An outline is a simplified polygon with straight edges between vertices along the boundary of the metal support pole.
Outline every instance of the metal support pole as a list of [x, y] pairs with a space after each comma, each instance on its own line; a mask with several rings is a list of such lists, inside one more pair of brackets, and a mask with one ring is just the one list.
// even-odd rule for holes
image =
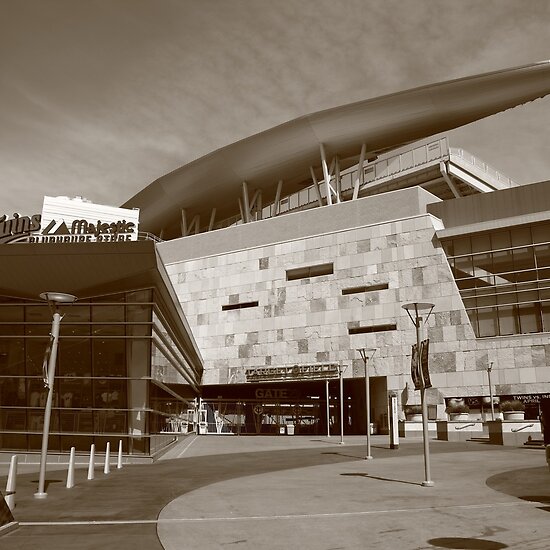
[[47, 375], [48, 393], [44, 416], [42, 443], [40, 463], [39, 480], [38, 490], [34, 495], [35, 498], [46, 498], [47, 494], [45, 491], [45, 481], [47, 457], [50, 420], [53, 401], [54, 383], [58, 344], [60, 324], [62, 317], [60, 313], [56, 310], [53, 316], [51, 336], [53, 340], [51, 346], [51, 351], [49, 359]]
[[326, 408], [327, 430], [327, 437], [330, 437], [330, 403], [329, 398], [330, 400], [329, 389], [329, 381], [327, 378], [326, 383]]
[[491, 420], [494, 421], [495, 419], [495, 415], [493, 399], [493, 395], [491, 379], [491, 374], [493, 362], [492, 361], [487, 369], [490, 396], [491, 416]]
[[369, 460], [373, 458], [371, 454], [371, 431], [370, 427], [371, 423], [370, 406], [370, 379], [368, 371], [368, 358], [365, 353], [363, 357], [365, 372], [365, 382], [366, 404], [366, 424], [367, 453], [365, 459]]
[[344, 443], [344, 403], [343, 380], [343, 369], [341, 363], [339, 366], [340, 388], [340, 444], [343, 445]]
[[[425, 396], [425, 391], [422, 368], [419, 368], [420, 374], [422, 378], [421, 399], [422, 414], [423, 434], [424, 463], [425, 467], [425, 479], [421, 485], [429, 487], [435, 485], [431, 479], [430, 463], [429, 444], [428, 419], [427, 404]], [[422, 317], [418, 315], [418, 311], [416, 311], [416, 324], [417, 353], [419, 365], [421, 361], [420, 353], [421, 349], [421, 329]]]

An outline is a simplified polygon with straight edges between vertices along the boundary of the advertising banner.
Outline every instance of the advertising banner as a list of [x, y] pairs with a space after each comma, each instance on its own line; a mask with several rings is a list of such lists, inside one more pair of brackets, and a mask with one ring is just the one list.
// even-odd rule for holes
[[411, 375], [413, 383], [415, 390], [419, 390], [422, 389], [422, 382], [420, 370], [419, 359], [419, 355], [417, 349], [417, 345], [413, 343], [412, 347], [411, 362]]
[[429, 373], [428, 354], [429, 350], [429, 338], [420, 343], [420, 354], [418, 352], [416, 343], [412, 345], [411, 364], [411, 375], [415, 389], [415, 390], [419, 390], [423, 388], [431, 388], [432, 386]]
[[420, 355], [422, 375], [424, 386], [424, 388], [431, 388], [432, 386], [429, 373], [429, 363], [428, 359], [429, 343], [429, 338], [421, 342], [421, 351]]

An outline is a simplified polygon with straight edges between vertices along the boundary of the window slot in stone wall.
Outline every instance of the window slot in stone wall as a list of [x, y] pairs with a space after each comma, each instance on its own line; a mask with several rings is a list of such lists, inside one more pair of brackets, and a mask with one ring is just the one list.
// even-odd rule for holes
[[348, 334], [352, 335], [356, 334], [371, 333], [375, 332], [392, 331], [397, 329], [396, 324], [385, 324], [381, 325], [366, 326], [350, 327], [348, 329]]
[[326, 263], [328, 264], [323, 264], [292, 269], [286, 271], [286, 277], [288, 281], [307, 278], [333, 274], [334, 270], [333, 267], [333, 263]]
[[346, 295], [360, 293], [384, 290], [389, 288], [387, 283], [378, 284], [363, 286], [354, 287], [342, 289], [342, 295]]
[[259, 303], [258, 301], [253, 301], [249, 302], [246, 302], [234, 304], [223, 305], [222, 307], [222, 311], [223, 311], [248, 308], [253, 307], [257, 307]]

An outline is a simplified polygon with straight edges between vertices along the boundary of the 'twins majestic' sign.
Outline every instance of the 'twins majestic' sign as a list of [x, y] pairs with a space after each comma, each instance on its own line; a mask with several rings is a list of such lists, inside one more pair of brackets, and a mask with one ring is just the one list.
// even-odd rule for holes
[[36, 214], [30, 217], [14, 214], [12, 218], [5, 216], [0, 216], [0, 243], [22, 242], [41, 243], [118, 242], [138, 240], [139, 215], [139, 209], [126, 209], [94, 204], [79, 197], [73, 199], [66, 197], [44, 197], [44, 201], [42, 214]]

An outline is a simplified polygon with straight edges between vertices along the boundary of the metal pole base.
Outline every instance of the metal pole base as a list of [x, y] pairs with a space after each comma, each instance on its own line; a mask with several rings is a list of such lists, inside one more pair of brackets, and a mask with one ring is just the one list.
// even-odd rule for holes
[[47, 498], [47, 493], [45, 492], [37, 492], [34, 494], [34, 498], [40, 499], [44, 499]]
[[434, 486], [434, 482], [432, 481], [423, 481], [422, 484], [423, 487], [432, 487]]
[[367, 460], [372, 460], [373, 458], [372, 456], [368, 455], [369, 456], [365, 456], [364, 459]]
[[344, 441], [340, 441], [339, 444], [340, 445], [344, 445], [345, 444]]

